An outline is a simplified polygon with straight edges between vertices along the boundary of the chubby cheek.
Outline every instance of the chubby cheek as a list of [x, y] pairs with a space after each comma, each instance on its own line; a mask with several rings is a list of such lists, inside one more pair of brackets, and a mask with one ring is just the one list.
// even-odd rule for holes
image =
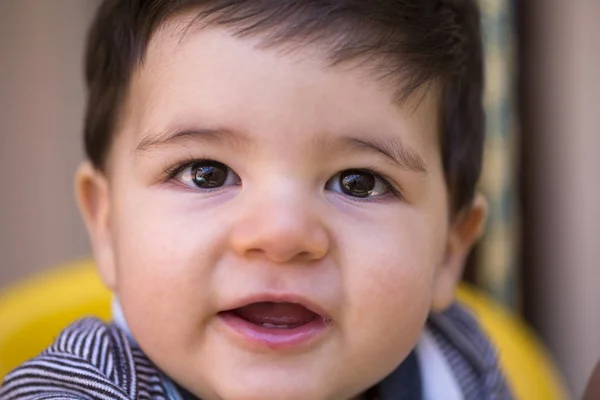
[[[205, 327], [206, 317], [214, 306], [211, 302], [212, 275], [212, 269], [220, 251], [219, 234], [222, 227], [212, 221], [219, 220], [213, 216], [208, 218], [208, 211], [183, 207], [157, 196], [146, 194], [143, 201], [135, 202], [133, 196], [116, 210], [120, 224], [116, 227], [117, 259], [118, 270], [117, 289], [127, 320], [134, 335], [143, 347], [150, 349], [149, 353], [164, 354], [165, 337], [177, 340], [181, 351], [191, 351], [190, 346], [198, 345], [199, 330]], [[174, 353], [178, 349], [169, 349], [168, 353]]]
[[363, 227], [361, 231], [349, 232], [346, 241], [357, 243], [345, 254], [344, 269], [345, 292], [347, 307], [344, 322], [350, 347], [365, 352], [356, 356], [370, 357], [389, 362], [388, 367], [392, 368], [409, 353], [417, 341], [429, 313], [433, 283], [441, 255], [441, 244], [438, 236], [420, 213], [406, 213], [396, 219], [388, 217], [386, 223]]

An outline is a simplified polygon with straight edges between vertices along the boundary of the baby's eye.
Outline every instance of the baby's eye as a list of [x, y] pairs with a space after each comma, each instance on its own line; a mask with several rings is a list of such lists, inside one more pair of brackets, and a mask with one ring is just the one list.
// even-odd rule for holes
[[356, 169], [352, 169], [343, 171], [331, 178], [327, 184], [326, 189], [341, 192], [352, 197], [361, 198], [380, 197], [389, 194], [392, 190], [391, 186], [385, 179], [378, 175], [368, 171]]
[[228, 166], [216, 161], [208, 160], [194, 162], [184, 166], [175, 178], [184, 184], [189, 187], [195, 187], [206, 190], [215, 189], [224, 186], [240, 185], [240, 177], [232, 171]]

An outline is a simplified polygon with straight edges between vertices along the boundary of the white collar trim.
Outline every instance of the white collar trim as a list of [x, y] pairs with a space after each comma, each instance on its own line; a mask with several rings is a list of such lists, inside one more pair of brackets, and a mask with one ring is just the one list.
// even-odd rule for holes
[[422, 382], [423, 384], [423, 400], [464, 400], [462, 393], [457, 380], [454, 375], [451, 368], [431, 333], [426, 329], [421, 336], [416, 348], [416, 354], [419, 362]]

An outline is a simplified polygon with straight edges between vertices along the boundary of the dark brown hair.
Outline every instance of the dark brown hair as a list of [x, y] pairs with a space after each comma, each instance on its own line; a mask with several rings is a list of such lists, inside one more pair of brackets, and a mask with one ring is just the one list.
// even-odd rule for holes
[[484, 117], [482, 101], [483, 69], [479, 11], [474, 0], [105, 0], [100, 7], [89, 34], [86, 57], [86, 82], [89, 90], [85, 126], [85, 148], [87, 156], [98, 169], [103, 169], [132, 73], [142, 61], [152, 33], [171, 16], [186, 9], [197, 10], [197, 17], [193, 23], [208, 27], [223, 26], [240, 36], [258, 35], [266, 46], [301, 45], [316, 43], [324, 47], [332, 65], [354, 60], [373, 69], [374, 76], [397, 88], [398, 102], [404, 101], [419, 89], [436, 81], [441, 89], [441, 125], [440, 138], [444, 172], [455, 212], [472, 202], [481, 167], [484, 135]]

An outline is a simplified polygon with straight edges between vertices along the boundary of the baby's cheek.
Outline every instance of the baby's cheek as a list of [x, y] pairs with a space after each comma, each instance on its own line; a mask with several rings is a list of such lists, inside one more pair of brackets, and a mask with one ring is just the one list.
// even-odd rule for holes
[[389, 374], [405, 359], [415, 346], [425, 324], [429, 309], [431, 286], [426, 274], [420, 274], [415, 266], [399, 263], [380, 265], [376, 268], [369, 268], [368, 273], [358, 277], [348, 300], [350, 317], [344, 321], [343, 327], [349, 365], [369, 365], [368, 369], [360, 372], [365, 377], [371, 377], [374, 383]]
[[360, 280], [352, 302], [356, 307], [356, 312], [361, 318], [378, 320], [373, 322], [381, 326], [391, 325], [392, 329], [403, 326], [408, 328], [413, 320], [416, 324], [420, 324], [428, 312], [432, 287], [432, 267], [422, 267], [407, 260], [400, 260], [396, 262], [369, 268], [369, 273], [363, 276]]
[[[202, 251], [197, 244], [204, 238], [191, 234], [175, 234], [163, 225], [162, 229], [156, 224], [150, 224], [152, 219], [148, 219], [133, 241], [119, 249], [119, 278], [118, 291], [127, 319], [134, 334], [140, 345], [160, 360], [164, 351], [175, 354], [188, 352], [197, 334], [197, 329], [204, 321], [206, 310], [210, 303], [208, 286], [211, 280], [206, 275], [205, 261], [199, 255]], [[178, 343], [177, 348], [164, 349], [166, 343]], [[164, 338], [171, 338], [167, 342]]]
[[427, 235], [425, 230], [399, 228], [395, 230], [391, 230], [377, 235], [371, 235], [371, 249], [377, 250], [363, 253], [360, 260], [355, 259], [355, 264], [344, 278], [346, 282], [350, 317], [349, 322], [350, 329], [356, 329], [356, 341], [363, 343], [370, 343], [368, 351], [379, 356], [390, 357], [389, 362], [399, 361], [408, 354], [418, 339], [428, 316], [435, 269], [435, 255], [432, 250], [433, 246], [432, 237]]

